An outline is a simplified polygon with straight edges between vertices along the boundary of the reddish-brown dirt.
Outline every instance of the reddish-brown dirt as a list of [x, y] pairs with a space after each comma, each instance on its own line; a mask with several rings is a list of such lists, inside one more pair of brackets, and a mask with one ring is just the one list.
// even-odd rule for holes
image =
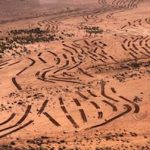
[[150, 2], [145, 0], [90, 0], [83, 2], [77, 0], [60, 2], [60, 1], [49, 3], [25, 1], [19, 1], [18, 4], [7, 1], [5, 2], [0, 2], [1, 7], [0, 14], [0, 90], [0, 150], [31, 149], [40, 150], [52, 150], [56, 149], [63, 150], [135, 150], [150, 150], [150, 113], [149, 108], [150, 92], [149, 88], [150, 82], [150, 10], [149, 8]]

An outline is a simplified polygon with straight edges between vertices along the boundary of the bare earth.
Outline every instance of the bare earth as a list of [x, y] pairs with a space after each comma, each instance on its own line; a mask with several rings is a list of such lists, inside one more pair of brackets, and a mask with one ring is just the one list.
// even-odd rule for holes
[[11, 1], [8, 0], [0, 2], [0, 87], [0, 150], [26, 150], [30, 149], [34, 150], [55, 150], [53, 149], [65, 150], [150, 150], [150, 89], [150, 4], [150, 0], [91, 0], [83, 1], [75, 0], [53, 1], [44, 3], [26, 0], [22, 1], [17, 0]]

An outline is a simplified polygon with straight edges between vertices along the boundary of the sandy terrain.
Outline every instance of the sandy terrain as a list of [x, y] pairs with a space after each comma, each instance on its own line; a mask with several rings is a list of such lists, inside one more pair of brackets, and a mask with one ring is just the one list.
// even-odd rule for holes
[[49, 1], [41, 1], [15, 0], [12, 4], [12, 1], [7, 0], [0, 2], [0, 85], [0, 150], [72, 150], [150, 150], [150, 113], [149, 109], [150, 89], [150, 8], [149, 10], [150, 1], [134, 0], [91, 0], [83, 1], [79, 0]]

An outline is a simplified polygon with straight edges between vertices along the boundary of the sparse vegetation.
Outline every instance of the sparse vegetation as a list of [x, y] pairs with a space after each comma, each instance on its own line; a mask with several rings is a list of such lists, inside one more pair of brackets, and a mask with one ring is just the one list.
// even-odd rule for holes
[[98, 27], [94, 26], [92, 27], [85, 27], [84, 29], [86, 32], [87, 33], [91, 34], [89, 35], [94, 34], [102, 34], [103, 32], [103, 30]]
[[2, 53], [6, 50], [11, 50], [19, 47], [19, 45], [29, 44], [33, 44], [39, 42], [47, 42], [54, 41], [55, 39], [55, 35], [48, 32], [40, 29], [41, 28], [35, 28], [33, 29], [28, 29], [12, 30], [9, 32], [8, 33], [8, 37], [6, 37], [2, 39], [0, 39], [0, 52]]
[[[0, 76], [1, 74], [0, 83], [0, 150], [136, 150], [150, 150], [149, 120], [149, 81], [150, 67], [150, 39], [149, 30], [150, 20], [148, 7], [143, 0], [101, 0], [95, 1], [91, 0], [85, 1], [78, 0], [73, 0], [74, 5], [71, 7], [72, 0], [67, 0], [64, 5], [62, 0], [59, 4], [59, 12], [53, 4], [48, 5], [50, 0], [46, 0], [47, 4], [42, 4], [40, 8], [40, 16], [34, 7], [27, 8], [26, 3], [34, 1], [36, 4], [38, 0], [10, 0], [8, 4], [12, 8], [15, 3], [15, 8], [12, 13], [6, 18], [0, 15]], [[23, 11], [30, 11], [32, 19], [25, 14], [23, 15], [16, 5], [24, 3]], [[7, 15], [9, 11], [2, 8], [2, 10]], [[23, 19], [17, 21], [17, 14]], [[0, 9], [2, 4], [7, 2], [1, 0], [0, 5]], [[139, 2], [142, 4], [135, 8]], [[5, 21], [1, 23], [1, 18]]]

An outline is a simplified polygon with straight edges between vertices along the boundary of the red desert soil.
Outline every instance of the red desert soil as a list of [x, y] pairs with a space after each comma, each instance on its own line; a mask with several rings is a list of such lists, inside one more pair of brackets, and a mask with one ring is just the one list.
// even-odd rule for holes
[[150, 82], [150, 0], [89, 0], [85, 1], [77, 0], [51, 1], [11, 0], [0, 1], [0, 91], [0, 150], [58, 150], [150, 150]]

